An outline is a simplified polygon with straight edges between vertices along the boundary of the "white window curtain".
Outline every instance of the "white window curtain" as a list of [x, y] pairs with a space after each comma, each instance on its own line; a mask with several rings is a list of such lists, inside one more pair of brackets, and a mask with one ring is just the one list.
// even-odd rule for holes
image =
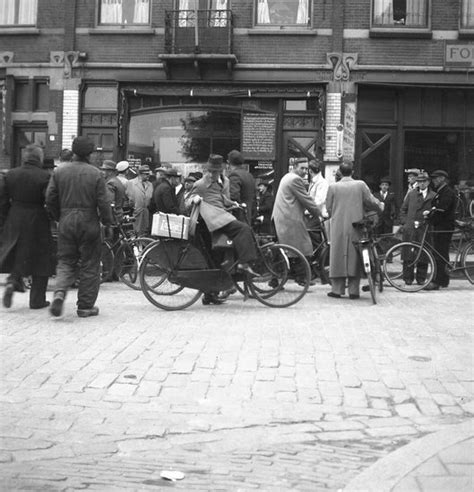
[[15, 20], [15, 0], [2, 0], [0, 3], [0, 25], [9, 25], [14, 24]]
[[296, 23], [299, 24], [307, 24], [309, 19], [308, 16], [308, 0], [299, 0], [298, 8], [297, 13], [297, 18]]
[[[36, 24], [37, 0], [20, 0], [19, 6], [18, 19], [18, 24], [23, 25], [32, 25]], [[0, 4], [3, 0], [0, 0]]]
[[179, 27], [190, 27], [195, 24], [191, 21], [190, 14], [190, 10], [195, 8], [194, 3], [189, 0], [179, 0], [179, 4], [178, 8], [180, 12], [179, 11], [178, 18], [178, 23]]
[[112, 24], [122, 24], [122, 0], [101, 0], [101, 23]]
[[426, 26], [426, 0], [407, 0], [406, 7], [407, 12], [406, 21], [407, 26]]
[[270, 24], [270, 18], [268, 1], [266, 0], [258, 0], [257, 22], [259, 24]]
[[393, 23], [393, 11], [392, 0], [374, 0], [373, 19], [373, 23], [377, 25], [385, 25]]
[[474, 0], [463, 0], [462, 11], [462, 24], [461, 22], [462, 27], [467, 28], [474, 28]]
[[149, 23], [149, 9], [150, 5], [149, 0], [135, 0], [135, 2], [133, 22], [137, 24], [145, 24]]
[[215, 27], [227, 27], [227, 0], [216, 0], [215, 6], [214, 8], [215, 12], [213, 12], [211, 25]]

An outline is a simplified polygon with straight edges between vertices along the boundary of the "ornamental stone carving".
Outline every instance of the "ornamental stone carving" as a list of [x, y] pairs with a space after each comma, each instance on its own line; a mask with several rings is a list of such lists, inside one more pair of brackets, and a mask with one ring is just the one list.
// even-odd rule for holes
[[5, 52], [0, 52], [0, 66], [8, 66], [12, 64], [13, 63], [14, 53], [15, 52], [9, 51], [3, 51]]
[[333, 70], [333, 81], [349, 81], [351, 74], [351, 69], [357, 65], [358, 55], [357, 53], [327, 53], [327, 60], [329, 64]]

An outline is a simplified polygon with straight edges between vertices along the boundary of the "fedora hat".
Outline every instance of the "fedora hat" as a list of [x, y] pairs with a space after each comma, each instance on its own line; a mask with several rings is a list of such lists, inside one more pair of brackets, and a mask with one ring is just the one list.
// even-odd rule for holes
[[430, 178], [427, 172], [420, 172], [417, 177], [417, 181], [429, 181], [430, 179]]
[[177, 169], [172, 168], [168, 168], [164, 170], [164, 175], [168, 177], [178, 177], [182, 175], [176, 170]]
[[207, 164], [207, 170], [212, 171], [221, 171], [223, 168], [223, 158], [221, 155], [215, 154], [211, 154], [209, 157]]
[[421, 171], [420, 169], [416, 168], [408, 168], [410, 169], [405, 169], [405, 173], [408, 174], [418, 175]]
[[103, 170], [107, 170], [116, 171], [116, 165], [114, 161], [110, 160], [104, 160], [100, 168], [99, 169]]
[[386, 183], [391, 184], [392, 182], [390, 177], [386, 176], [385, 176], [380, 179], [380, 183]]
[[432, 172], [431, 177], [442, 177], [449, 178], [449, 176], [447, 172], [443, 170], [434, 170], [436, 171]]
[[197, 179], [195, 175], [192, 174], [194, 173], [190, 173], [185, 179], [184, 181], [187, 182], [193, 182], [193, 183], [197, 181]]

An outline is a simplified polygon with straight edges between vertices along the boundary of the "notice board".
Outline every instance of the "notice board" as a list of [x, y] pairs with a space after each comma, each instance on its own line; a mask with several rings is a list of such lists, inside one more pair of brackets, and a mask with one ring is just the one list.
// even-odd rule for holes
[[270, 113], [244, 113], [242, 120], [242, 129], [241, 150], [247, 160], [274, 160], [276, 152], [275, 150], [277, 118], [276, 114]]

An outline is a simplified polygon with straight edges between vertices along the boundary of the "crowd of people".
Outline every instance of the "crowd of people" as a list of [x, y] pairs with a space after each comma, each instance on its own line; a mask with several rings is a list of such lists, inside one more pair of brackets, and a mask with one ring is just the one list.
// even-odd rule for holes
[[[322, 176], [321, 161], [296, 158], [293, 168], [283, 176], [275, 193], [272, 189], [272, 180], [256, 178], [246, 169], [243, 154], [232, 149], [226, 157], [211, 154], [202, 172], [192, 172], [184, 177], [172, 166], [166, 164], [153, 171], [148, 164], [141, 164], [133, 174], [128, 161], [104, 160], [99, 169], [89, 162], [95, 149], [92, 141], [85, 137], [76, 137], [70, 150], [62, 150], [57, 166], [45, 166], [42, 149], [34, 144], [26, 147], [21, 167], [10, 170], [0, 181], [0, 272], [9, 274], [3, 296], [3, 307], [11, 307], [14, 293], [24, 291], [23, 278], [31, 275], [30, 309], [49, 308], [54, 318], [62, 315], [67, 292], [77, 284], [77, 316], [82, 317], [95, 316], [100, 312], [96, 304], [100, 282], [100, 259], [103, 234], [113, 236], [115, 226], [128, 211], [133, 214], [133, 225], [138, 236], [149, 236], [154, 212], [189, 215], [192, 205], [200, 202], [200, 214], [209, 233], [221, 232], [232, 240], [238, 260], [237, 268], [251, 276], [257, 275], [253, 268], [256, 254], [251, 227], [261, 234], [276, 235], [278, 242], [292, 246], [309, 258], [319, 237], [313, 233], [325, 225], [330, 241], [330, 297], [341, 298], [348, 288], [349, 299], [359, 299], [362, 271], [355, 244], [360, 233], [352, 224], [361, 220], [370, 212], [376, 213], [378, 234], [391, 234], [395, 224], [400, 224], [403, 240], [417, 240], [420, 229], [416, 225], [430, 215], [435, 233], [432, 238], [435, 248], [448, 259], [451, 232], [454, 227], [456, 193], [448, 186], [449, 176], [443, 169], [430, 174], [414, 169], [407, 170], [408, 190], [400, 207], [392, 190], [390, 177], [381, 178], [379, 191], [372, 193], [364, 181], [353, 178], [353, 165], [345, 162], [340, 165], [333, 184]], [[449, 276], [439, 259], [436, 276], [426, 289], [433, 290], [449, 286]], [[418, 268], [415, 274], [407, 262], [402, 274], [406, 283], [423, 282], [423, 268]], [[55, 290], [51, 304], [46, 299], [47, 278], [56, 274]], [[222, 300], [217, 292], [205, 294], [203, 304], [221, 304]], [[296, 282], [303, 282], [300, 266], [296, 263], [292, 265]], [[52, 238], [53, 226], [57, 232], [57, 247]]]

